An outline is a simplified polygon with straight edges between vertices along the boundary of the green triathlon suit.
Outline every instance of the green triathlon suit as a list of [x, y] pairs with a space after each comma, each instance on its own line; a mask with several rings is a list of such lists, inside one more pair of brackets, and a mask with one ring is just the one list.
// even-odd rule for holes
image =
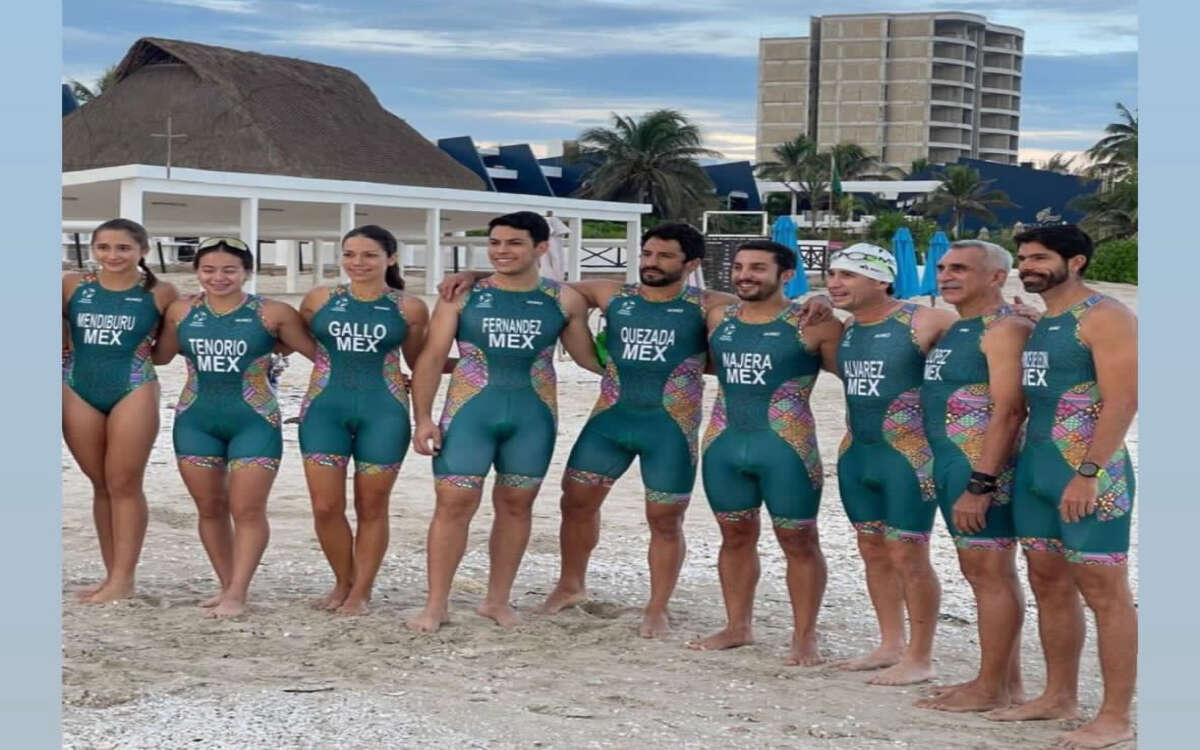
[[819, 507], [823, 475], [809, 398], [821, 366], [820, 354], [808, 351], [799, 326], [801, 306], [791, 302], [772, 322], [748, 323], [739, 319], [740, 304], [730, 306], [709, 341], [720, 388], [704, 438], [703, 479], [706, 494], [719, 522], [757, 521], [760, 506], [764, 501], [776, 527], [797, 528], [815, 525]]
[[372, 301], [355, 298], [347, 286], [338, 286], [331, 290], [328, 300], [313, 316], [309, 325], [318, 345], [309, 387], [301, 408], [299, 443], [306, 464], [345, 468], [353, 454], [357, 472], [367, 474], [399, 471], [411, 436], [407, 396], [402, 377], [401, 348], [409, 329], [403, 313], [403, 292], [392, 289]]
[[556, 341], [569, 319], [560, 302], [561, 284], [542, 277], [537, 287], [528, 291], [510, 291], [497, 288], [491, 276], [474, 284], [460, 312], [456, 337], [460, 357], [451, 375], [440, 425], [443, 432], [442, 448], [433, 461], [433, 472], [439, 484], [478, 489], [494, 462], [500, 486], [538, 488], [547, 471], [554, 448], [557, 418], [556, 379], [553, 357]]
[[140, 283], [126, 290], [113, 291], [103, 288], [95, 274], [87, 274], [80, 281], [68, 301], [67, 314], [72, 346], [63, 367], [63, 382], [89, 405], [107, 415], [123, 397], [140, 386], [157, 378], [151, 357], [153, 343], [161, 318], [153, 292]]
[[956, 321], [929, 352], [926, 358], [921, 397], [925, 430], [933, 451], [935, 485], [944, 520], [958, 547], [964, 549], [1007, 549], [1015, 545], [1011, 498], [1016, 453], [1015, 446], [1009, 460], [999, 473], [996, 491], [992, 495], [983, 530], [970, 535], [961, 533], [953, 524], [953, 506], [966, 490], [973, 468], [982, 457], [984, 440], [994, 406], [990, 395], [988, 362], [981, 348], [982, 338], [992, 325], [1015, 314], [1006, 304], [990, 314]]
[[601, 394], [569, 457], [565, 478], [585, 484], [609, 486], [629, 468], [634, 458], [638, 456], [648, 502], [680, 504], [689, 502], [696, 474], [698, 434], [702, 411], [703, 373], [707, 352], [706, 325], [700, 289], [686, 286], [676, 298], [666, 301], [650, 301], [641, 295], [639, 284], [627, 284], [612, 298], [605, 313], [608, 362], [601, 383]]
[[1078, 336], [1079, 323], [1089, 309], [1106, 298], [1096, 293], [1059, 315], [1040, 319], [1029, 339], [1023, 354], [1023, 386], [1030, 407], [1026, 443], [1018, 459], [1013, 503], [1015, 528], [1024, 548], [1062, 553], [1069, 562], [1089, 564], [1123, 564], [1127, 558], [1135, 484], [1133, 467], [1125, 444], [1118, 448], [1098, 477], [1098, 506], [1093, 514], [1075, 523], [1062, 522], [1059, 509], [1063, 492], [1087, 454], [1102, 408], [1092, 353]]
[[852, 323], [843, 333], [838, 348], [838, 364], [846, 394], [848, 431], [839, 450], [838, 471], [840, 495], [847, 515], [859, 533], [878, 533], [897, 540], [925, 543], [929, 538], [937, 505], [933, 472], [933, 454], [924, 429], [920, 395], [925, 359], [913, 328], [917, 305], [903, 302], [892, 314], [875, 324]]
[[215, 468], [227, 465], [230, 470], [254, 464], [272, 471], [277, 470], [282, 451], [281, 420], [275, 394], [268, 381], [271, 353], [277, 342], [262, 321], [264, 300], [256, 295], [248, 295], [242, 305], [228, 312], [216, 314], [200, 296], [178, 325], [179, 346], [188, 366], [188, 378], [178, 402], [173, 432], [177, 460], [199, 466]]

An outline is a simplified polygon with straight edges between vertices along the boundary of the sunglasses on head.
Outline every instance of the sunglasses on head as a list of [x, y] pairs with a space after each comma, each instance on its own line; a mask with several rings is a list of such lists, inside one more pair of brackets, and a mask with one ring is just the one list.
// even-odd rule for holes
[[248, 246], [242, 241], [236, 238], [224, 237], [213, 237], [203, 241], [198, 245], [197, 250], [203, 250], [221, 245], [223, 245], [229, 248], [245, 252], [249, 252]]
[[859, 251], [837, 251], [830, 256], [831, 261], [843, 258], [855, 261], [872, 261], [887, 264], [886, 260], [878, 255]]

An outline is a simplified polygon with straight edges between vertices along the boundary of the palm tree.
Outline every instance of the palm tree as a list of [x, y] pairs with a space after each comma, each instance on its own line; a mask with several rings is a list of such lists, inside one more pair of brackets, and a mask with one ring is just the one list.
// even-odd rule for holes
[[1116, 181], [1120, 181], [1136, 173], [1138, 161], [1138, 118], [1136, 111], [1132, 112], [1122, 103], [1117, 103], [1116, 107], [1120, 116], [1120, 121], [1108, 124], [1105, 129], [1105, 135], [1085, 153], [1093, 161], [1090, 170], [1093, 174]]
[[993, 222], [996, 218], [990, 207], [1016, 207], [1003, 190], [990, 190], [993, 180], [982, 180], [979, 172], [971, 167], [960, 165], [948, 165], [940, 175], [941, 185], [923, 199], [923, 207], [926, 215], [933, 217], [949, 212], [952, 216], [951, 234], [957, 239], [962, 219], [968, 216], [975, 216], [987, 222]]
[[812, 224], [815, 229], [816, 222], [817, 203], [827, 190], [830, 180], [828, 155], [817, 154], [816, 143], [803, 134], [798, 134], [795, 139], [775, 147], [773, 151], [776, 160], [759, 163], [756, 168], [759, 178], [782, 182], [791, 194], [791, 214], [796, 215], [799, 198], [808, 198], [812, 215]]
[[116, 82], [117, 64], [108, 67], [94, 83], [90, 88], [79, 81], [73, 79], [68, 82], [76, 99], [81, 104], [94, 100], [110, 89]]
[[1042, 167], [1043, 170], [1062, 174], [1072, 174], [1071, 167], [1076, 157], [1065, 157], [1065, 153], [1057, 152], [1051, 156], [1051, 158], [1044, 163]]
[[638, 119], [613, 113], [612, 127], [597, 127], [586, 130], [579, 136], [576, 160], [591, 165], [576, 195], [586, 198], [647, 203], [651, 204], [655, 215], [663, 219], [682, 219], [712, 195], [714, 185], [696, 160], [700, 157], [720, 157], [720, 153], [702, 147], [700, 129], [677, 110], [664, 109], [648, 113]]
[[[873, 174], [881, 166], [878, 158], [867, 153], [863, 147], [856, 143], [850, 142], [843, 142], [832, 147], [831, 151], [837, 164], [838, 174], [841, 179], [854, 179], [866, 175]], [[828, 155], [826, 155], [826, 163], [828, 163]]]
[[1097, 244], [1112, 239], [1122, 239], [1136, 235], [1138, 230], [1137, 182], [1136, 176], [1120, 182], [1108, 189], [1100, 189], [1090, 194], [1078, 197], [1069, 204], [1072, 209], [1086, 213], [1080, 224], [1095, 238]]
[[920, 158], [912, 161], [907, 169], [893, 166], [885, 169], [884, 172], [885, 176], [898, 180], [904, 180], [909, 179], [913, 176], [930, 170], [934, 165], [926, 158]]

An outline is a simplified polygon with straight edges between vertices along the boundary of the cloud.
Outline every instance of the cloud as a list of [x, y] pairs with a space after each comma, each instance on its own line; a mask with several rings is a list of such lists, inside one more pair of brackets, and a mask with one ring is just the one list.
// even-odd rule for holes
[[1023, 140], [1027, 139], [1035, 141], [1075, 141], [1091, 139], [1095, 139], [1099, 137], [1096, 131], [1076, 130], [1020, 130], [1020, 138]]
[[1023, 148], [1019, 149], [1018, 161], [1032, 161], [1039, 165], [1047, 161], [1053, 156], [1060, 153], [1067, 159], [1074, 158], [1070, 168], [1075, 169], [1084, 165], [1088, 161], [1081, 150], [1034, 148]]
[[252, 15], [258, 13], [258, 0], [149, 0], [158, 4], [192, 8], [222, 13], [240, 15]]

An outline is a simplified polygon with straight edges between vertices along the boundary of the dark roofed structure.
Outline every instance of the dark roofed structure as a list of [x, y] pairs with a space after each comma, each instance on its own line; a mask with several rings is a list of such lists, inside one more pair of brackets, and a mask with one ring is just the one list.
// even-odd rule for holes
[[144, 38], [134, 44], [117, 68], [115, 86], [63, 118], [63, 171], [72, 171], [129, 164], [165, 165], [166, 143], [150, 134], [165, 132], [167, 115], [172, 117], [173, 131], [187, 136], [172, 140], [172, 167], [443, 188], [487, 190], [481, 179], [396, 116], [385, 110], [364, 82], [349, 70], [301, 60], [173, 40]]

